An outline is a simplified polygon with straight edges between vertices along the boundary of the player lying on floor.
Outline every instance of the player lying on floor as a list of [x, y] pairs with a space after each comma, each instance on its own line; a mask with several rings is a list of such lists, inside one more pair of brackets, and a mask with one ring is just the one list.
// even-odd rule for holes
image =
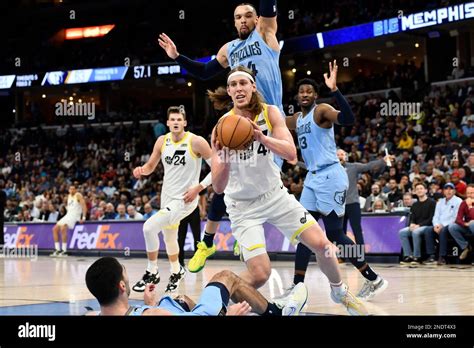
[[[165, 295], [158, 302], [154, 285], [148, 284], [144, 294], [144, 306], [130, 306], [129, 301], [130, 289], [128, 276], [125, 267], [113, 257], [103, 257], [94, 262], [86, 272], [86, 284], [89, 290], [99, 302], [101, 309], [99, 315], [199, 315], [206, 316], [229, 315], [245, 315], [252, 311], [263, 316], [279, 316], [298, 315], [307, 301], [307, 290], [303, 282], [295, 287], [288, 298], [278, 303], [267, 301], [260, 292], [252, 287], [231, 271], [222, 271], [213, 276], [203, 291], [197, 304], [185, 295], [175, 298]], [[231, 298], [235, 305], [228, 305]]]

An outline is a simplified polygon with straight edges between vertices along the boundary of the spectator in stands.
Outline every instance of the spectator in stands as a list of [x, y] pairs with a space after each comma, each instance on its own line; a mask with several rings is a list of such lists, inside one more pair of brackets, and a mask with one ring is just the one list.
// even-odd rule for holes
[[103, 192], [108, 196], [106, 197], [111, 198], [117, 190], [115, 186], [114, 185], [113, 180], [109, 180], [108, 182], [108, 186], [103, 189]]
[[[403, 254], [404, 258], [401, 262], [402, 265], [422, 265], [421, 254], [422, 240], [427, 238], [431, 232], [432, 226], [432, 221], [435, 210], [436, 204], [432, 199], [428, 198], [427, 193], [426, 185], [422, 183], [418, 183], [415, 187], [415, 192], [418, 198], [417, 202], [413, 204], [410, 210], [410, 225], [404, 228], [399, 231], [399, 237], [401, 241], [403, 249]], [[413, 250], [410, 243], [410, 242], [410, 236], [413, 240]]]
[[147, 219], [155, 214], [157, 211], [153, 209], [150, 203], [146, 203], [144, 207], [145, 214], [143, 216], [144, 219]]
[[383, 200], [385, 202], [387, 202], [387, 196], [382, 193], [380, 185], [376, 183], [372, 185], [371, 190], [371, 195], [366, 198], [365, 206], [363, 211], [367, 212], [371, 212], [372, 210], [372, 206], [376, 199], [379, 198]]
[[372, 211], [375, 213], [385, 213], [389, 210], [388, 209], [383, 199], [377, 198], [374, 202], [372, 206]]
[[455, 170], [451, 175], [451, 179], [453, 184], [455, 185], [456, 191], [457, 196], [458, 196], [463, 199], [467, 198], [466, 197], [466, 193], [467, 185], [464, 181], [460, 179], [460, 175], [459, 171]]
[[455, 187], [453, 183], [446, 183], [443, 188], [444, 197], [437, 202], [432, 222], [433, 226], [430, 237], [426, 239], [427, 254], [428, 252], [429, 257], [426, 263], [436, 263], [435, 250], [435, 240], [439, 238], [439, 257], [437, 263], [438, 265], [442, 265], [446, 264], [446, 260], [448, 243], [448, 238], [449, 232], [448, 227], [455, 222], [462, 199], [456, 196], [455, 195]]
[[403, 198], [403, 194], [399, 188], [396, 179], [392, 178], [389, 181], [388, 186], [390, 191], [388, 192], [387, 197], [391, 207], [397, 206], [399, 203]]
[[134, 207], [137, 212], [141, 214], [144, 214], [144, 202], [143, 202], [141, 197], [139, 196], [138, 196], [134, 198]]
[[114, 205], [111, 203], [107, 203], [106, 208], [106, 209], [104, 217], [105, 220], [111, 220], [115, 219], [116, 215]]
[[402, 136], [397, 146], [398, 149], [407, 150], [412, 150], [414, 145], [414, 140], [406, 131], [402, 133]]
[[129, 216], [126, 212], [126, 208], [124, 204], [119, 204], [117, 207], [117, 213], [115, 217], [116, 220], [128, 220], [129, 218]]
[[468, 257], [472, 250], [472, 246], [466, 237], [474, 235], [474, 184], [469, 184], [466, 191], [467, 198], [461, 203], [458, 211], [455, 223], [451, 224], [448, 228], [451, 235], [455, 240], [458, 245], [460, 246], [462, 251], [459, 257], [460, 260], [464, 260]]
[[127, 210], [127, 214], [128, 212], [129, 219], [136, 220], [143, 220], [143, 218], [144, 218], [142, 214], [136, 211], [135, 207], [132, 205], [128, 205]]
[[47, 221], [48, 222], [57, 222], [58, 220], [59, 213], [56, 208], [54, 204], [51, 202], [49, 202], [49, 215]]

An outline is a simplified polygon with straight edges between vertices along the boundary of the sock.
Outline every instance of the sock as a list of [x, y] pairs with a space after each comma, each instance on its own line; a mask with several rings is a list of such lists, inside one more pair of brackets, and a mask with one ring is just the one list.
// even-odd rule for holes
[[334, 283], [330, 283], [331, 288], [334, 293], [340, 296], [345, 295], [348, 289], [346, 284], [345, 285], [342, 281], [336, 284]]
[[62, 244], [62, 248], [64, 252], [67, 252], [67, 242], [63, 242]]
[[215, 234], [216, 233], [212, 234], [207, 232], [205, 232], [203, 239], [203, 241], [206, 245], [209, 248], [213, 246], [213, 242]]
[[377, 279], [377, 274], [373, 271], [369, 265], [364, 269], [366, 270], [361, 271], [361, 274], [367, 279], [371, 281], [373, 281]]
[[55, 248], [55, 250], [60, 251], [60, 243], [58, 242], [54, 242]]
[[170, 261], [171, 269], [170, 267], [171, 273], [179, 273], [180, 269], [180, 265], [178, 260], [174, 261]]
[[157, 273], [158, 271], [158, 261], [156, 260], [150, 261], [152, 260], [148, 260], [147, 271], [151, 273]]
[[282, 309], [281, 309], [276, 305], [273, 303], [268, 302], [268, 304], [267, 308], [263, 314], [261, 315], [264, 316], [281, 316], [282, 314]]
[[305, 275], [300, 274], [296, 274], [295, 272], [293, 284], [295, 285], [299, 283], [303, 283], [305, 278]]

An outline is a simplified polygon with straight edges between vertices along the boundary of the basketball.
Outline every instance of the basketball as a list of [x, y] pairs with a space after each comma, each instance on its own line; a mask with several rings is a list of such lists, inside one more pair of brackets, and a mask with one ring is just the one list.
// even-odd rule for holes
[[221, 145], [233, 150], [243, 150], [248, 148], [253, 141], [254, 128], [251, 123], [247, 118], [237, 115], [229, 115], [224, 117], [218, 122], [217, 127], [217, 134], [218, 140]]

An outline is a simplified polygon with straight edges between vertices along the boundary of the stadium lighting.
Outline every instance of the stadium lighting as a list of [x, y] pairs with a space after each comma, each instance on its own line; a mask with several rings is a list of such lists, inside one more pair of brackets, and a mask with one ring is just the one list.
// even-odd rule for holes
[[14, 113], [16, 113], [16, 110], [14, 109], [11, 111]]
[[296, 68], [293, 68], [291, 71], [294, 73], [296, 73], [297, 69], [296, 71]]
[[191, 84], [193, 83], [189, 82], [187, 83], [188, 87], [191, 87], [193, 85]]
[[415, 42], [415, 47], [418, 48], [420, 46], [418, 42], [416, 44]]
[[311, 71], [309, 69], [307, 72], [307, 75], [311, 75]]
[[73, 99], [72, 95], [70, 98], [69, 96], [69, 100], [72, 101]]
[[69, 28], [65, 30], [65, 39], [68, 40], [81, 39], [85, 38], [102, 37], [108, 34], [116, 25], [112, 24], [110, 25], [105, 25], [88, 27], [74, 28]]
[[46, 96], [45, 94], [42, 94], [42, 97], [43, 99], [47, 97]]
[[361, 53], [357, 53], [356, 55], [357, 57], [361, 57]]

